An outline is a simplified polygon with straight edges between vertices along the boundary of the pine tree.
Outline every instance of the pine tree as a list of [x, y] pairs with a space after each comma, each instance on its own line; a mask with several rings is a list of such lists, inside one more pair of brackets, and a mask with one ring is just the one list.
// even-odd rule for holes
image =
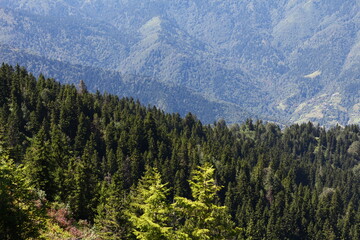
[[28, 176], [34, 184], [37, 189], [45, 191], [47, 196], [48, 200], [52, 200], [54, 196], [54, 192], [55, 188], [54, 183], [54, 173], [55, 165], [51, 157], [50, 144], [47, 138], [46, 133], [44, 127], [42, 127], [32, 141], [31, 145], [28, 149], [25, 156], [25, 164], [27, 167], [28, 172]]
[[66, 136], [60, 129], [57, 124], [53, 123], [51, 127], [50, 138], [51, 143], [50, 147], [51, 149], [50, 153], [51, 159], [54, 164], [54, 180], [55, 184], [56, 194], [60, 199], [61, 201], [65, 201], [68, 189], [66, 182], [67, 175], [67, 171], [69, 164], [71, 156], [71, 152], [69, 147], [69, 143]]
[[179, 233], [180, 233], [190, 239], [228, 239], [235, 236], [239, 230], [235, 228], [235, 224], [232, 222], [231, 217], [228, 213], [226, 206], [218, 206], [216, 203], [216, 194], [222, 188], [215, 184], [214, 175], [215, 169], [209, 164], [205, 162], [204, 166], [198, 167], [198, 169], [193, 171], [192, 178], [189, 182], [194, 200], [192, 200], [182, 197], [175, 197], [175, 201], [173, 207], [179, 216], [183, 218], [185, 222], [183, 226], [179, 226]]
[[127, 239], [131, 238], [131, 232], [130, 232], [128, 219], [124, 212], [128, 204], [128, 200], [127, 195], [123, 188], [122, 180], [122, 176], [117, 171], [113, 176], [109, 176], [105, 177], [100, 190], [99, 204], [97, 208], [97, 215], [95, 219], [95, 227], [98, 234], [102, 237], [100, 238], [106, 240]]
[[19, 239], [36, 239], [39, 235], [41, 229], [44, 228], [44, 219], [42, 203], [32, 186], [30, 182], [26, 177], [25, 173], [25, 169], [23, 165], [18, 165], [14, 164], [13, 160], [9, 158], [8, 151], [3, 146], [2, 140], [0, 135], [0, 239], [6, 240]]
[[72, 158], [69, 167], [68, 172], [68, 176], [66, 184], [71, 187], [68, 196], [69, 201], [71, 205], [70, 206], [73, 211], [76, 218], [79, 219], [87, 219], [92, 221], [96, 210], [97, 202], [98, 174], [99, 170], [97, 164], [97, 152], [95, 149], [95, 144], [93, 134], [88, 141], [85, 147], [83, 155], [80, 157]]
[[79, 117], [79, 122], [75, 138], [75, 142], [74, 147], [75, 145], [75, 151], [78, 156], [80, 156], [82, 153], [89, 136], [90, 130], [89, 132], [88, 120], [82, 112]]
[[22, 143], [24, 139], [24, 135], [21, 131], [23, 124], [22, 118], [23, 114], [22, 113], [21, 108], [17, 102], [13, 100], [10, 105], [10, 113], [7, 120], [7, 135], [8, 145], [11, 147], [10, 152], [11, 156], [15, 161], [19, 161], [22, 157], [23, 153], [21, 147], [21, 143]]
[[166, 197], [169, 191], [165, 184], [161, 183], [161, 177], [157, 169], [149, 168], [139, 182], [137, 187], [131, 192], [130, 199], [130, 204], [129, 209], [125, 212], [133, 226], [133, 233], [138, 239], [147, 240], [154, 240], [175, 239], [171, 228], [168, 224], [169, 220], [169, 206], [166, 202]]

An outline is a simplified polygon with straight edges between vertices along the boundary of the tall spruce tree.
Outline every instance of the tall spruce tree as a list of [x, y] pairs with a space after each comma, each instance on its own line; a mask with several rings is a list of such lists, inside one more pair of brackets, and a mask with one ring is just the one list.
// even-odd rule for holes
[[116, 172], [113, 176], [109, 175], [105, 177], [105, 178], [101, 185], [100, 191], [99, 204], [97, 208], [97, 215], [95, 219], [95, 227], [97, 231], [101, 238], [105, 240], [128, 239], [133, 236], [130, 230], [129, 226], [130, 226], [128, 218], [124, 213], [128, 205], [128, 200], [126, 192], [123, 188], [122, 177], [120, 172]]
[[69, 165], [68, 174], [69, 178], [67, 180], [66, 184], [71, 187], [68, 195], [68, 199], [71, 205], [74, 215], [78, 219], [87, 219], [91, 221], [93, 220], [96, 210], [97, 205], [98, 185], [98, 174], [99, 170], [97, 164], [98, 163], [97, 156], [97, 152], [95, 149], [95, 145], [94, 136], [92, 135], [86, 144], [83, 155], [79, 157], [72, 158]]
[[28, 149], [25, 156], [25, 164], [27, 168], [27, 173], [29, 178], [37, 189], [45, 191], [48, 200], [53, 200], [55, 192], [54, 179], [54, 175], [55, 165], [51, 156], [51, 152], [50, 143], [46, 134], [44, 127], [42, 127], [37, 134], [32, 140], [31, 145]]
[[137, 187], [130, 192], [130, 205], [126, 213], [129, 218], [129, 220], [133, 226], [133, 233], [138, 239], [147, 240], [155, 240], [174, 239], [174, 234], [171, 227], [169, 225], [169, 206], [166, 201], [166, 197], [169, 190], [161, 181], [161, 177], [157, 169], [149, 168], [139, 182]]
[[22, 165], [15, 164], [13, 160], [9, 158], [9, 151], [3, 146], [1, 130], [0, 132], [0, 239], [6, 240], [21, 239], [35, 239], [39, 237], [40, 231], [44, 226], [45, 217], [44, 219], [43, 209], [41, 205], [41, 201], [32, 186], [25, 174], [25, 167]]
[[229, 239], [237, 235], [240, 229], [235, 228], [235, 225], [227, 211], [226, 206], [218, 206], [216, 203], [217, 193], [222, 187], [215, 185], [214, 174], [215, 169], [209, 163], [205, 163], [204, 165], [193, 171], [191, 180], [189, 181], [192, 194], [193, 200], [182, 197], [175, 197], [175, 201], [173, 207], [177, 213], [184, 221], [184, 225], [179, 226], [179, 232], [188, 239], [200, 240], [207, 239]]

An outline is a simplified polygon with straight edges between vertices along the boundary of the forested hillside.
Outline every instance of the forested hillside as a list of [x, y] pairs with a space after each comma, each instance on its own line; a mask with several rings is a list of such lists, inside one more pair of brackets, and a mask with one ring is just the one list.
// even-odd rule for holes
[[37, 79], [20, 66], [12, 67], [3, 63], [0, 70], [0, 239], [213, 239], [360, 239], [360, 129], [358, 125], [326, 129], [311, 123], [297, 124], [281, 129], [275, 124], [249, 120], [242, 124], [228, 126], [221, 120], [211, 125], [203, 125], [191, 112], [182, 119], [179, 114], [166, 114], [154, 107], [145, 107], [135, 100], [104, 93], [90, 93], [82, 81], [78, 86], [62, 85], [54, 80], [40, 75]]
[[[249, 115], [284, 124], [299, 123], [313, 121], [325, 127], [360, 123], [360, 31], [360, 2], [352, 0], [252, 0], [245, 1], [233, 0], [190, 0], [176, 1], [154, 0], [2, 0], [0, 4], [0, 61], [24, 66], [35, 74], [43, 73], [52, 76], [60, 76], [56, 79], [64, 84], [68, 80], [77, 82], [79, 78], [72, 78], [74, 68], [86, 68], [95, 73], [87, 78], [89, 90], [111, 91], [120, 96], [148, 96], [141, 99], [144, 104], [154, 105], [167, 112], [178, 112], [184, 117], [184, 110], [194, 112], [203, 122], [210, 123], [221, 118], [232, 123], [244, 121]], [[151, 88], [163, 93], [168, 88], [174, 89], [173, 94], [149, 94], [148, 87], [140, 88], [144, 76], [153, 83]], [[95, 77], [109, 70], [116, 71], [117, 77], [111, 79], [111, 85], [102, 84], [103, 78]], [[128, 84], [129, 89], [111, 87], [129, 76], [137, 76]], [[196, 103], [200, 95], [203, 103], [214, 106], [203, 110]], [[48, 63], [55, 61], [65, 69]], [[184, 101], [173, 101], [173, 97]]]

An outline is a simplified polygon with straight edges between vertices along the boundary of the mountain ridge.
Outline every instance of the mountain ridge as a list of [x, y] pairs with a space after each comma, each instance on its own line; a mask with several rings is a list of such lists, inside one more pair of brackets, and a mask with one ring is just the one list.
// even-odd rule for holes
[[[152, 1], [63, 1], [33, 1], [24, 0], [16, 2], [3, 1], [0, 6], [10, 12], [9, 16], [0, 13], [1, 30], [3, 31], [1, 43], [33, 53], [40, 49], [44, 50], [42, 56], [76, 64], [118, 71], [124, 74], [142, 76], [172, 87], [186, 87], [192, 92], [200, 95], [208, 101], [236, 106], [254, 115], [286, 124], [297, 122], [313, 121], [326, 126], [339, 124], [360, 123], [360, 116], [356, 110], [360, 99], [359, 71], [360, 55], [360, 33], [359, 2], [334, 0], [330, 1], [274, 1], [254, 0], [247, 3], [232, 1], [223, 2], [194, 0], [169, 2], [160, 0]], [[23, 11], [36, 16], [40, 15], [44, 22], [70, 21], [68, 25], [43, 25], [32, 19], [25, 21], [21, 19]], [[23, 26], [29, 25], [28, 31], [5, 24], [9, 17], [18, 16]], [[223, 118], [229, 122], [243, 122], [246, 116], [235, 118], [228, 113], [213, 116], [213, 120]], [[150, 99], [144, 104], [156, 104], [156, 99]], [[28, 38], [17, 38], [25, 33]], [[332, 96], [338, 99], [334, 103]], [[3, 57], [2, 61], [8, 61]], [[194, 101], [189, 97], [188, 101]]]
[[[74, 65], [60, 61], [48, 59], [20, 51], [19, 49], [12, 49], [6, 46], [0, 44], [1, 59], [7, 59], [10, 64], [15, 65], [21, 62], [28, 67], [27, 70], [36, 76], [40, 75], [49, 76], [63, 83], [78, 85], [80, 80], [84, 81], [89, 91], [95, 92], [100, 89], [108, 89], [104, 91], [122, 97], [131, 97], [145, 103], [150, 102], [154, 105], [167, 112], [178, 112], [181, 116], [185, 116], [189, 112], [203, 117], [206, 123], [213, 123], [214, 116], [218, 116], [219, 120], [224, 114], [232, 115], [233, 122], [241, 117], [254, 118], [259, 118], [238, 106], [230, 104], [226, 102], [212, 102], [184, 87], [174, 87], [154, 80], [147, 76], [141, 76], [126, 74], [122, 74], [116, 71], [113, 71], [79, 65]], [[66, 72], [62, 73], [61, 69], [66, 69]], [[188, 101], [190, 97], [194, 102]]]

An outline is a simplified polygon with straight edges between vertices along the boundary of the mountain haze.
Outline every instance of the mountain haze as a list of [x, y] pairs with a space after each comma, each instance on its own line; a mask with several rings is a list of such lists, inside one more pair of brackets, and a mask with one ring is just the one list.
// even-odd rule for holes
[[29, 0], [11, 1], [5, 0], [0, 2], [0, 61], [23, 65], [36, 74], [42, 72], [65, 82], [76, 83], [83, 78], [91, 91], [98, 90], [138, 98], [146, 104], [154, 104], [167, 111], [177, 111], [183, 114], [190, 110], [207, 123], [222, 118], [229, 122], [237, 122], [249, 117], [258, 117], [283, 123], [314, 121], [324, 125], [360, 123], [360, 13], [360, 1], [312, 0], [307, 1], [287, 0], [278, 1], [268, 0], [239, 1], [193, 0], [172, 1], [152, 0], [108, 0], [59, 0], [55, 1]]

